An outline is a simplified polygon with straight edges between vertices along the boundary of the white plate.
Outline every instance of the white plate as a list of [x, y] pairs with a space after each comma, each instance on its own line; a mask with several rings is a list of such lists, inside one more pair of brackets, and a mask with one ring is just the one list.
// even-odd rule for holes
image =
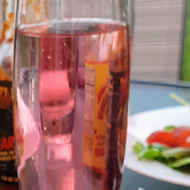
[[153, 132], [157, 130], [162, 129], [166, 126], [171, 125], [179, 126], [182, 125], [190, 125], [190, 108], [182, 106], [176, 106], [178, 107], [173, 107], [155, 110], [145, 112], [134, 115], [129, 117], [128, 135], [127, 144], [127, 152], [126, 150], [124, 165], [128, 168], [134, 171], [144, 175], [164, 181], [185, 186], [190, 186], [190, 175], [172, 169], [168, 167], [161, 163], [154, 161], [142, 161], [137, 160], [137, 156], [133, 152], [132, 148], [134, 144], [138, 141], [140, 141], [144, 143], [146, 138]]

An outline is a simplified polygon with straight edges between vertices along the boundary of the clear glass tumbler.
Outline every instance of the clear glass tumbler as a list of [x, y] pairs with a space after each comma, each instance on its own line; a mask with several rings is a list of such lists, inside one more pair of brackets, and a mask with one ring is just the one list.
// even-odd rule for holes
[[129, 52], [129, 28], [127, 23], [128, 7], [128, 0], [18, 0], [17, 5], [14, 64], [14, 87], [13, 91], [14, 103], [14, 132], [16, 140], [17, 170], [21, 190], [120, 190], [126, 138], [129, 88], [130, 59]]

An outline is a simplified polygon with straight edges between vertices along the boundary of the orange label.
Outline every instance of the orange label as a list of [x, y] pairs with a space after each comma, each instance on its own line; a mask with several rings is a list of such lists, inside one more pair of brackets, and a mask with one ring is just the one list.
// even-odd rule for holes
[[86, 62], [85, 67], [85, 119], [84, 123], [83, 146], [83, 163], [86, 165], [99, 171], [103, 171], [105, 166], [105, 142], [107, 123], [107, 115], [108, 91], [107, 87], [109, 72], [109, 64], [104, 62], [103, 64], [100, 63]]

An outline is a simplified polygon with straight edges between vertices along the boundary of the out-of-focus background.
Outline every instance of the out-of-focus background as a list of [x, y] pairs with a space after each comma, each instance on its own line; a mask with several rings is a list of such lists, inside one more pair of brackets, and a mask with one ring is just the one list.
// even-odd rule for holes
[[133, 16], [129, 23], [133, 26], [133, 31], [132, 35], [133, 39], [133, 52], [131, 68], [131, 80], [143, 80], [150, 81], [167, 82], [186, 81], [190, 81], [190, 60], [188, 54], [190, 54], [190, 11], [190, 0], [130, 0], [130, 9]]
[[[131, 31], [133, 42], [133, 50], [131, 68], [131, 80], [140, 80], [162, 82], [190, 81], [190, 0], [128, 0], [129, 4], [129, 23], [131, 27]], [[0, 23], [2, 23], [5, 18], [5, 11], [0, 11]], [[4, 0], [0, 0], [0, 8], [8, 1]], [[0, 24], [0, 32], [2, 26]]]

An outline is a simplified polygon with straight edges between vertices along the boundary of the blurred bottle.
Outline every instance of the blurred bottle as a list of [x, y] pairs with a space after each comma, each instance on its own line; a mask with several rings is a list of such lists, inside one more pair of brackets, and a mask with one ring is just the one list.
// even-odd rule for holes
[[[118, 28], [113, 32], [108, 33], [96, 34], [87, 37], [86, 47], [85, 72], [85, 105], [84, 122], [83, 145], [83, 159], [84, 169], [88, 178], [91, 179], [95, 189], [119, 189], [121, 181], [123, 160], [125, 151], [127, 118], [127, 105], [129, 93], [129, 64], [130, 60], [129, 53], [129, 32], [127, 27], [125, 28]], [[101, 28], [106, 26], [100, 25]]]
[[[86, 45], [85, 68], [85, 105], [84, 122], [83, 145], [83, 158], [84, 168], [86, 175], [92, 179], [93, 183], [99, 183], [103, 185], [103, 181], [105, 166], [105, 142], [107, 123], [107, 113], [108, 109], [107, 105], [108, 97], [108, 81], [109, 59], [108, 52], [109, 54], [110, 43], [112, 39], [112, 34], [106, 34], [95, 34], [87, 37]], [[104, 26], [100, 24], [100, 28]]]
[[126, 138], [127, 132], [127, 123], [128, 103], [129, 93], [130, 55], [129, 50], [130, 52], [129, 45], [130, 41], [129, 36], [129, 29], [127, 26], [126, 31], [122, 30], [115, 32], [113, 40], [113, 44], [114, 44], [110, 50], [110, 55], [109, 78], [108, 103], [108, 120], [106, 140], [106, 164], [105, 185], [106, 189], [113, 190], [111, 189], [117, 190], [120, 188], [122, 173], [123, 162], [124, 158]]
[[0, 33], [0, 143], [0, 180], [4, 182], [13, 183], [17, 183], [18, 180], [16, 174], [15, 154], [14, 149], [13, 123], [12, 116], [12, 85], [13, 55], [13, 44], [14, 22], [14, 8], [15, 2], [10, 0], [7, 1], [3, 0], [0, 3]]

